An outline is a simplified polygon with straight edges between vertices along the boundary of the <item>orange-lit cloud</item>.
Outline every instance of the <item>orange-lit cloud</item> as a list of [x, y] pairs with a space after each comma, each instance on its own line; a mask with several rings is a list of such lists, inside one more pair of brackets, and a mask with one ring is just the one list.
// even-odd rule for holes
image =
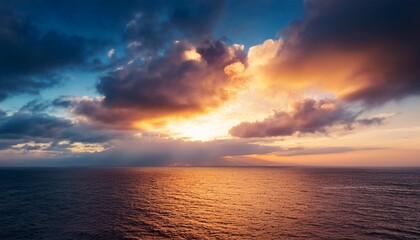
[[[268, 40], [249, 49], [247, 74], [253, 78], [248, 84], [270, 99], [280, 95], [288, 96], [293, 108], [289, 111], [282, 109], [262, 120], [252, 122], [244, 121], [231, 129], [230, 134], [237, 137], [258, 137], [287, 136], [302, 133], [326, 132], [326, 129], [338, 125], [345, 126], [349, 129], [354, 125], [369, 125], [382, 122], [384, 118], [357, 119], [358, 116], [369, 108], [409, 96], [420, 94], [420, 69], [416, 66], [420, 59], [420, 48], [417, 44], [420, 40], [420, 5], [418, 1], [407, 1], [403, 2], [388, 0], [382, 2], [368, 1], [327, 1], [311, 0], [305, 2], [306, 10], [303, 19], [292, 24], [283, 32], [278, 40]], [[363, 103], [356, 112], [351, 109], [359, 102]], [[326, 95], [337, 100], [321, 100]], [[313, 100], [300, 100], [308, 97], [309, 92]]]
[[249, 64], [251, 73], [257, 80], [259, 86], [269, 92], [273, 93], [314, 89], [321, 91], [331, 92], [341, 99], [349, 102], [360, 101], [370, 106], [381, 104], [392, 100], [420, 94], [420, 71], [417, 64], [420, 60], [420, 48], [418, 43], [420, 39], [420, 7], [418, 1], [341, 1], [324, 1], [312, 0], [306, 2], [306, 11], [303, 20], [296, 22], [288, 27], [277, 41], [269, 40], [260, 45], [250, 48], [249, 57]]
[[243, 45], [228, 45], [223, 41], [209, 40], [197, 47], [187, 42], [179, 41], [173, 44], [171, 48], [161, 56], [155, 56], [148, 60], [127, 65], [102, 77], [97, 85], [97, 90], [104, 96], [98, 99], [86, 98], [75, 98], [58, 100], [71, 109], [73, 113], [90, 121], [111, 125], [116, 128], [121, 127], [126, 128], [139, 127], [143, 124], [150, 123], [157, 124], [166, 122], [168, 118], [185, 118], [210, 111], [235, 96], [237, 91], [244, 86], [245, 77], [244, 73], [246, 61]]

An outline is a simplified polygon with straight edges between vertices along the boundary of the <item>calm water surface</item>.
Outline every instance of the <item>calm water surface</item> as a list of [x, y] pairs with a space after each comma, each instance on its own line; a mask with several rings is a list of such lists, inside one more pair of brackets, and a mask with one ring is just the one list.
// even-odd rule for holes
[[287, 168], [142, 168], [120, 169], [0, 169], [0, 239], [292, 239], [420, 239], [420, 169], [327, 169]]

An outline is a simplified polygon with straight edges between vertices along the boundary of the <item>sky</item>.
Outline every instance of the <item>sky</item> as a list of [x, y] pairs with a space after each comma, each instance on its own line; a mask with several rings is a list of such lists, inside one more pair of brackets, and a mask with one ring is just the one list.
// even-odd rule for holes
[[325, 0], [262, 0], [258, 1], [236, 0], [143, 1], [89, 0], [58, 1], [40, 0], [0, 0], [0, 166], [339, 166], [400, 167], [420, 167], [420, 0], [345, 0], [341, 1]]

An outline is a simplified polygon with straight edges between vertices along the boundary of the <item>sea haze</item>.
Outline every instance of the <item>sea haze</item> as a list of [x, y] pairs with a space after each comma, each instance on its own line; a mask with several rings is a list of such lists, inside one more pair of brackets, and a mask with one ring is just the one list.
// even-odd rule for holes
[[12, 169], [0, 169], [0, 239], [212, 239], [416, 239], [420, 239], [420, 169], [347, 169], [295, 168], [113, 168], [91, 169], [49, 168], [30, 168]]

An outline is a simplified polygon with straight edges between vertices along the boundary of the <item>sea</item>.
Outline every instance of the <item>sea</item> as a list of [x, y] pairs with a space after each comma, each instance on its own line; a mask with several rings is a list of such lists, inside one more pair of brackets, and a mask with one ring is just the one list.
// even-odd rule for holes
[[394, 169], [328, 168], [272, 167], [186, 167], [165, 168], [0, 168], [0, 239], [160, 239], [373, 239], [420, 239], [420, 168]]

